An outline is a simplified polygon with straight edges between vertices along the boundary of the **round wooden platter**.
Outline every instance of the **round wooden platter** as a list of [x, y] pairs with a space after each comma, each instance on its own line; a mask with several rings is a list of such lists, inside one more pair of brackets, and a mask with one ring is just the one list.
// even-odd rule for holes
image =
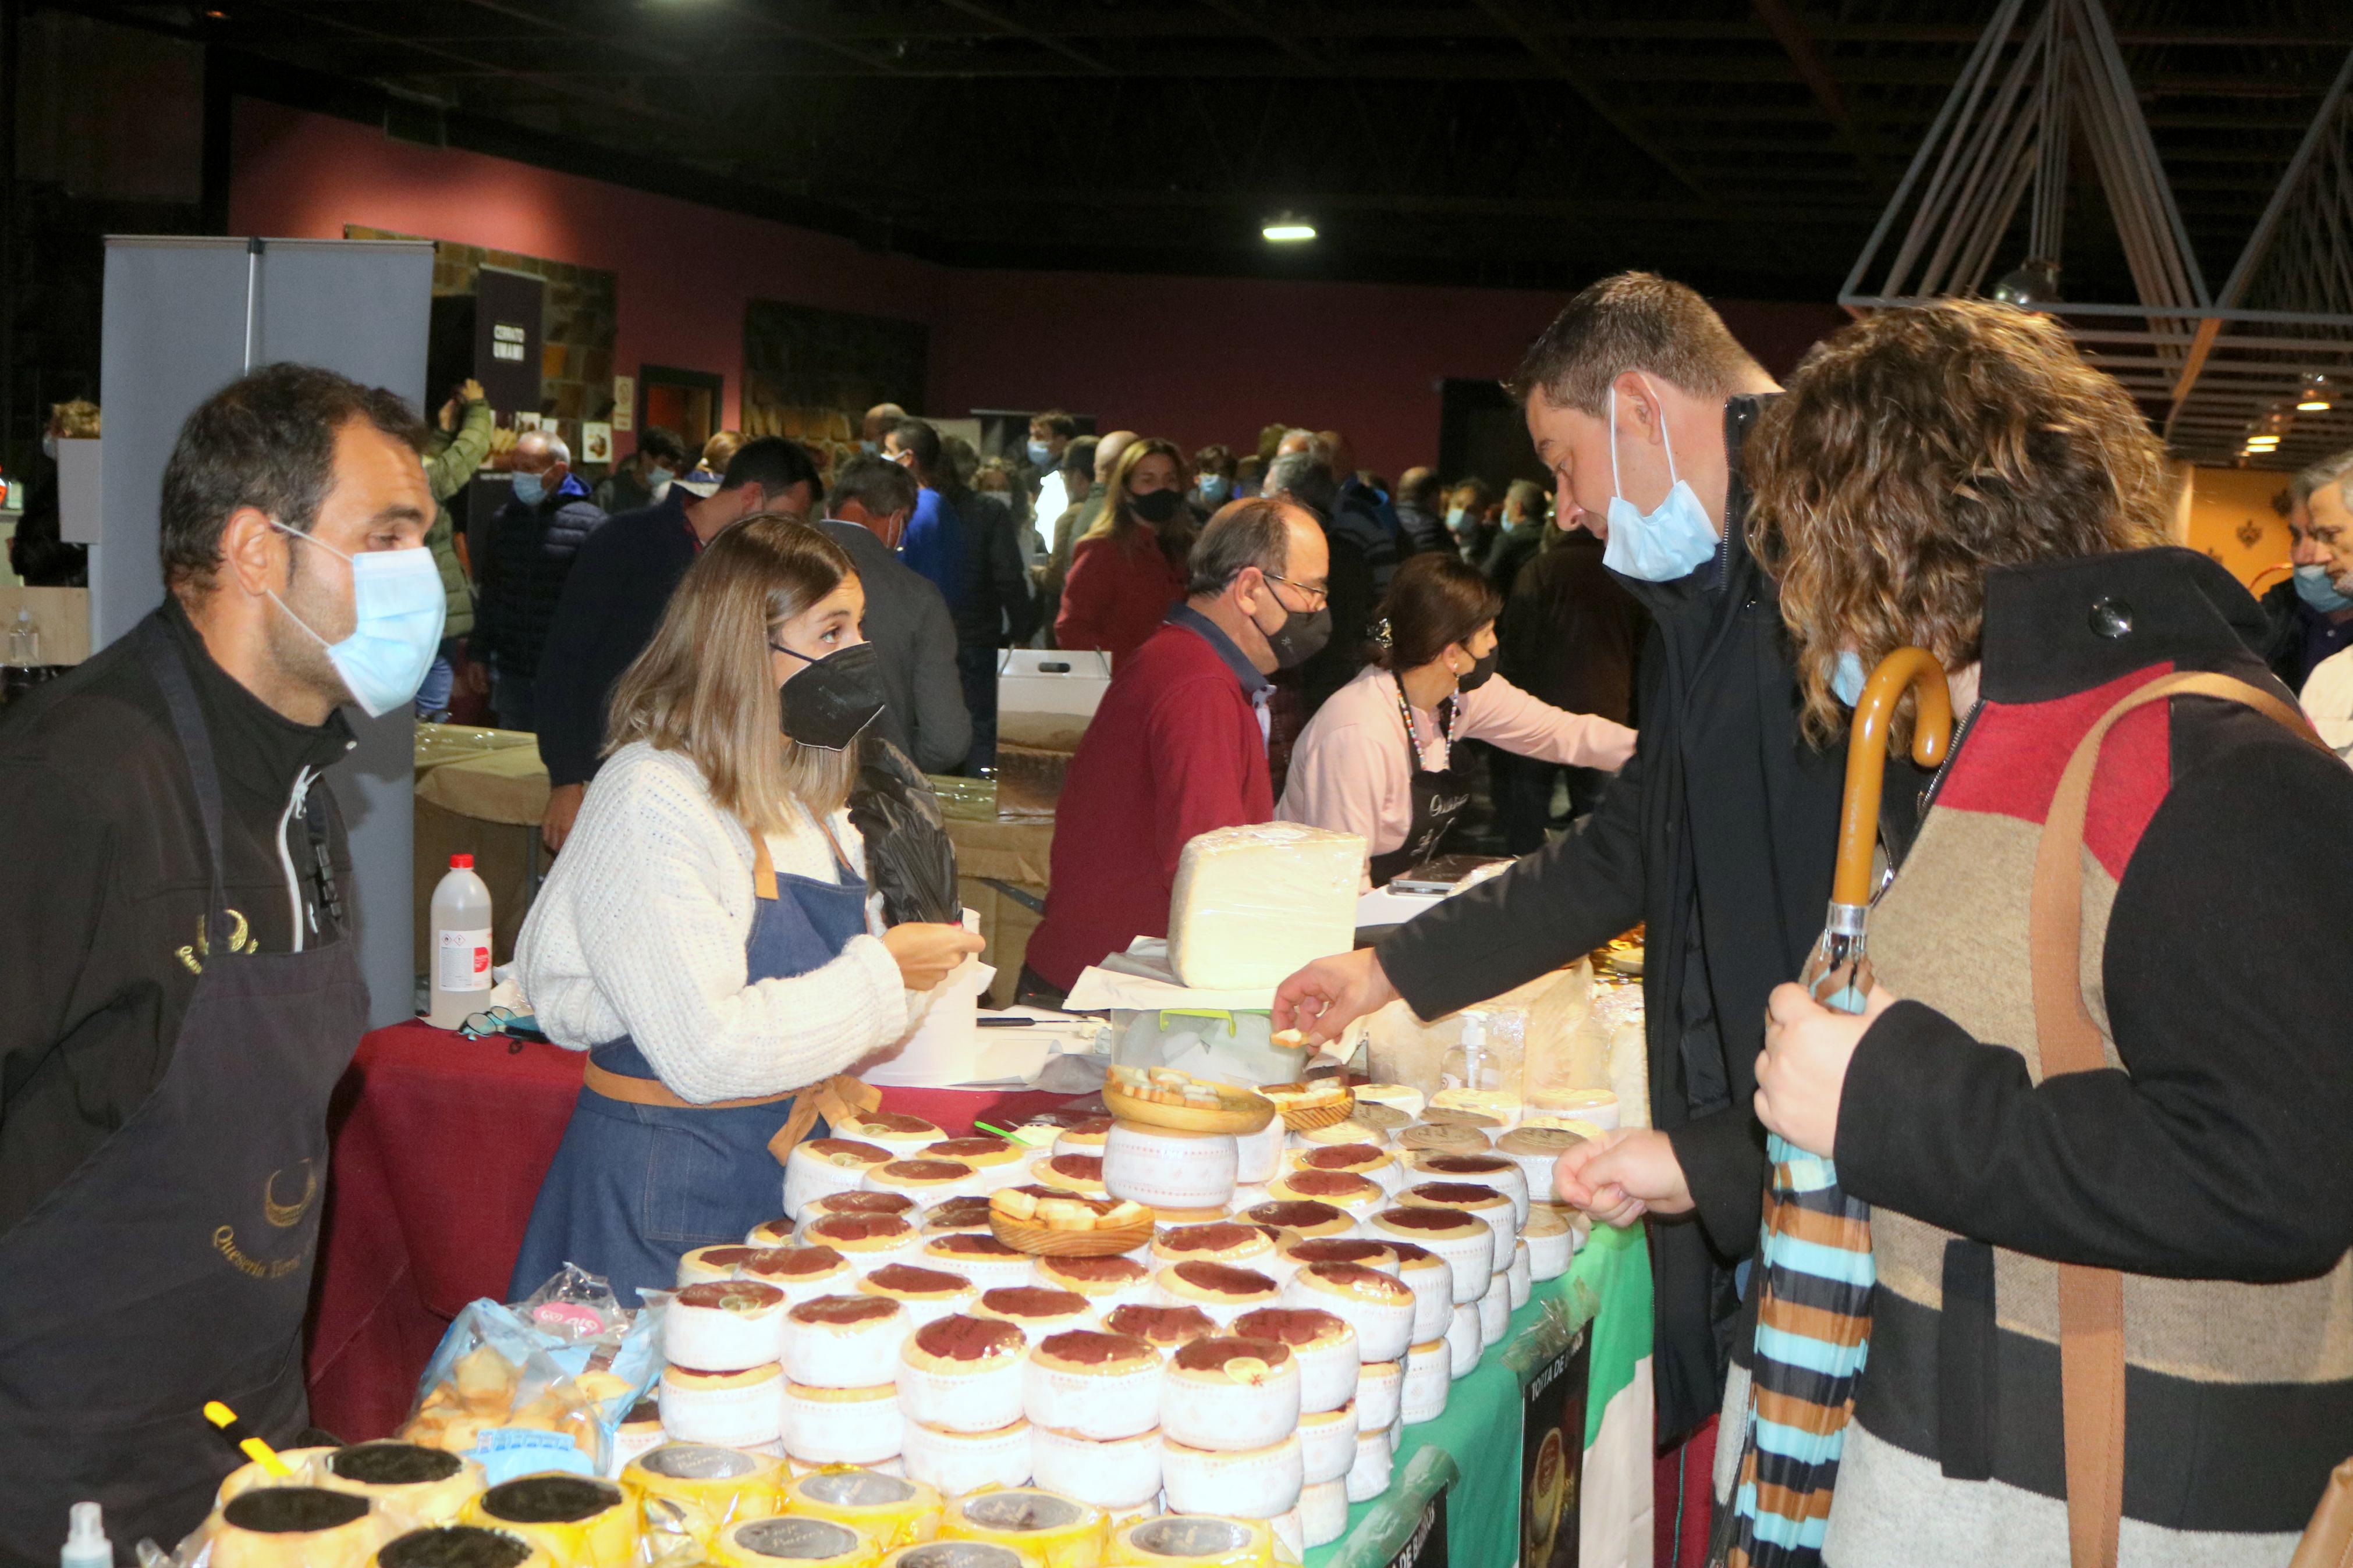
[[1014, 1219], [995, 1211], [990, 1215], [992, 1232], [997, 1240], [1017, 1251], [1034, 1256], [1076, 1258], [1110, 1256], [1130, 1252], [1149, 1244], [1155, 1236], [1155, 1216], [1148, 1208], [1141, 1221], [1113, 1228], [1095, 1228], [1085, 1230], [1057, 1229], [1039, 1222]]
[[1253, 1092], [1218, 1084], [1219, 1101], [1218, 1109], [1165, 1103], [1127, 1093], [1114, 1084], [1106, 1083], [1101, 1093], [1108, 1111], [1116, 1120], [1181, 1131], [1243, 1135], [1259, 1132], [1274, 1118], [1274, 1103]]

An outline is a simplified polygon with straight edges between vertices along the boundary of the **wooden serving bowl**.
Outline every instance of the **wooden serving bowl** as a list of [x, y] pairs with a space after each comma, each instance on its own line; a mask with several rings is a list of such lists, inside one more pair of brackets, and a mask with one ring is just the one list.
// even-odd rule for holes
[[1073, 1258], [1111, 1256], [1133, 1251], [1154, 1239], [1155, 1218], [1148, 1208], [1142, 1221], [1117, 1227], [1083, 1230], [1057, 1229], [1039, 1222], [1018, 1220], [993, 1211], [990, 1216], [992, 1231], [997, 1240], [1019, 1252], [1034, 1256]]
[[1257, 1093], [1219, 1085], [1219, 1106], [1216, 1108], [1166, 1104], [1127, 1093], [1108, 1082], [1101, 1092], [1107, 1110], [1115, 1120], [1187, 1132], [1244, 1135], [1259, 1132], [1273, 1119], [1274, 1103]]

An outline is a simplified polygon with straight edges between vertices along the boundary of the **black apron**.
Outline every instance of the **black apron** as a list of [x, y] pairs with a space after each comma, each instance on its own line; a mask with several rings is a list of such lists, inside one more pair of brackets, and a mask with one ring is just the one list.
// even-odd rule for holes
[[1370, 877], [1374, 887], [1382, 887], [1405, 871], [1438, 855], [1446, 834], [1471, 797], [1470, 780], [1455, 763], [1451, 732], [1454, 700], [1451, 697], [1440, 710], [1440, 736], [1447, 744], [1447, 768], [1434, 772], [1424, 767], [1411, 709], [1399, 679], [1392, 677], [1405, 729], [1410, 771], [1411, 816], [1404, 841], [1397, 849], [1370, 857]]
[[[219, 1481], [244, 1460], [201, 1414], [206, 1400], [222, 1399], [263, 1437], [282, 1446], [308, 1422], [301, 1332], [328, 1173], [328, 1100], [365, 1026], [367, 994], [352, 943], [339, 928], [332, 942], [299, 952], [232, 954], [215, 938], [160, 1084], [98, 1150], [0, 1239], [0, 1564], [54, 1564], [72, 1501], [100, 1500], [120, 1561], [145, 1536], [169, 1549], [208, 1513]], [[171, 709], [205, 827], [212, 880], [207, 933], [228, 930], [222, 883], [221, 793], [212, 750], [184, 658], [156, 618], [133, 632]]]

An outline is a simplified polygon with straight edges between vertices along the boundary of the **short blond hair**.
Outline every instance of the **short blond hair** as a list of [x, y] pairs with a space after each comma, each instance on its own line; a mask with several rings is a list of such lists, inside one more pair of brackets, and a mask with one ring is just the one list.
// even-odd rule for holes
[[[1758, 421], [1742, 451], [1752, 489], [1748, 538], [1755, 555], [1775, 577], [1801, 685], [1804, 731], [1823, 745], [1844, 734], [1849, 718], [1829, 688], [1832, 664], [1842, 650], [1856, 651], [1866, 672], [1901, 646], [1923, 647], [1949, 670], [1979, 658], [1986, 576], [1995, 567], [2087, 556], [2163, 544], [2174, 490], [2163, 447], [2127, 391], [2084, 360], [2063, 329], [2048, 317], [1988, 302], [1957, 300], [1881, 312], [1847, 327], [1812, 350]], [[1898, 752], [1908, 743], [1908, 700], [1891, 737]]]
[[779, 628], [856, 575], [849, 558], [839, 544], [810, 524], [783, 514], [761, 512], [723, 531], [703, 549], [675, 591], [651, 642], [617, 681], [608, 712], [607, 752], [640, 740], [693, 758], [715, 803], [755, 834], [786, 831], [795, 825], [789, 804], [795, 801], [820, 818], [844, 805], [858, 766], [855, 748], [835, 751], [799, 745], [780, 730], [780, 699], [768, 649]]

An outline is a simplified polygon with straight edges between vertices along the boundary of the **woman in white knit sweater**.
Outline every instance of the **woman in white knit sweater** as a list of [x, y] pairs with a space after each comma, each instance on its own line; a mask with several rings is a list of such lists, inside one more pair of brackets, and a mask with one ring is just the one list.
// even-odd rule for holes
[[809, 1126], [828, 1079], [901, 1039], [910, 1026], [910, 994], [929, 990], [981, 942], [956, 925], [880, 925], [869, 910], [861, 840], [843, 810], [856, 766], [854, 740], [882, 706], [871, 648], [860, 631], [864, 595], [846, 553], [819, 531], [786, 517], [759, 516], [715, 537], [682, 580], [650, 645], [617, 684], [608, 723], [608, 757], [518, 941], [518, 967], [541, 1024], [559, 1045], [589, 1052], [586, 1084], [533, 1210], [509, 1298], [518, 1300], [568, 1261], [607, 1277], [626, 1302], [638, 1287], [670, 1288], [681, 1252], [733, 1240], [777, 1211], [782, 1154]]

